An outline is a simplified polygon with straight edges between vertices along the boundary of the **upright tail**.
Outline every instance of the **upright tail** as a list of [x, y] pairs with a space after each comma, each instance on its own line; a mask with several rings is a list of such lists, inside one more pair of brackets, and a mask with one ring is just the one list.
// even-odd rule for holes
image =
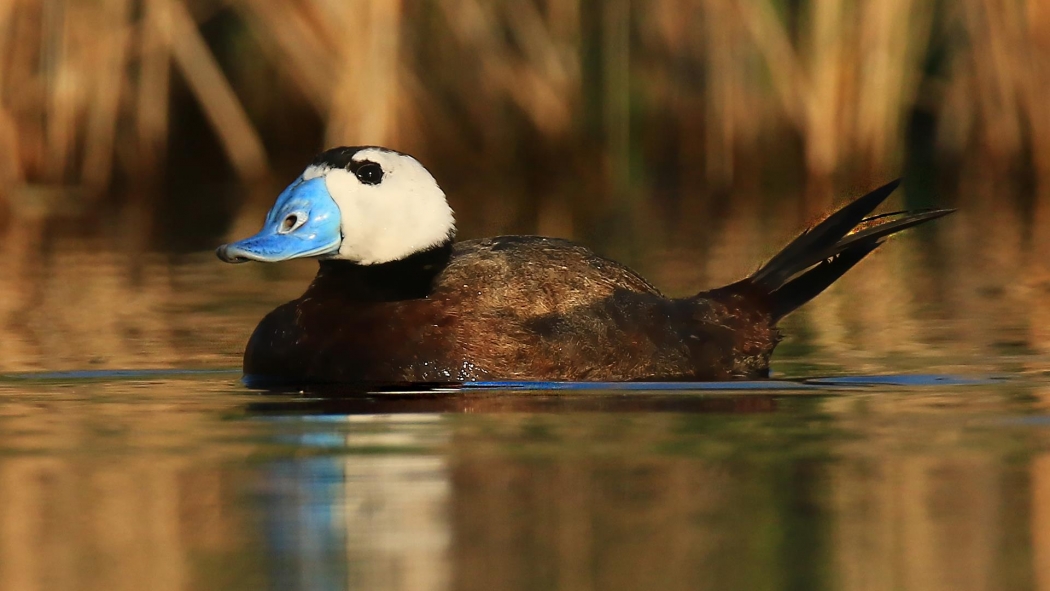
[[750, 277], [725, 289], [742, 288], [759, 292], [770, 305], [773, 319], [778, 320], [815, 297], [876, 248], [890, 235], [903, 230], [952, 213], [954, 209], [938, 209], [907, 212], [893, 212], [866, 217], [896, 189], [900, 183], [898, 179], [870, 192], [845, 206], [795, 239]]

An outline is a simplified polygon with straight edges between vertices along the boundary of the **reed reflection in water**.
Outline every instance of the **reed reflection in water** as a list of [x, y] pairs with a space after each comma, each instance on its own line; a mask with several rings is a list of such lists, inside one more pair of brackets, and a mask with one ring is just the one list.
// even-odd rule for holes
[[[1046, 542], [1047, 420], [1045, 386], [1037, 383], [799, 393], [706, 394], [706, 410], [694, 404], [697, 394], [677, 393], [646, 409], [649, 395], [621, 393], [545, 396], [537, 414], [520, 394], [466, 394], [465, 414], [354, 414], [391, 406], [363, 399], [327, 416], [281, 410], [282, 397], [266, 399], [265, 411], [245, 411], [260, 401], [226, 380], [163, 379], [92, 384], [4, 383], [0, 467], [0, 584], [6, 589], [224, 589], [293, 588], [332, 589], [639, 589], [1046, 589], [1050, 549]], [[604, 412], [565, 412], [586, 400], [602, 404]], [[504, 412], [512, 400], [519, 412]]]

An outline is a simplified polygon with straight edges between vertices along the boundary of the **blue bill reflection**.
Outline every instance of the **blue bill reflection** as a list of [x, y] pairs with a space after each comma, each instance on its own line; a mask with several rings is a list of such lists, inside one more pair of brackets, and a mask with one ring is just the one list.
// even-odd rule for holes
[[300, 433], [285, 432], [281, 437], [285, 442], [321, 456], [273, 462], [265, 472], [264, 528], [273, 589], [401, 589], [436, 590], [448, 588], [450, 576], [447, 555], [451, 538], [448, 512], [451, 486], [446, 457], [425, 451], [440, 445], [449, 438], [440, 416], [421, 414], [415, 415], [312, 416], [271, 418]]

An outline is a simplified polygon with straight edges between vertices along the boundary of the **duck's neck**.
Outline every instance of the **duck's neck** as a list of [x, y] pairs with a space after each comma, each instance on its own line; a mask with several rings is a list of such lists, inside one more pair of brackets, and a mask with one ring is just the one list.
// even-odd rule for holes
[[451, 256], [453, 244], [451, 240], [443, 244], [399, 260], [383, 264], [366, 265], [340, 260], [321, 260], [319, 271], [308, 291], [323, 290], [327, 291], [336, 290], [340, 297], [360, 301], [394, 301], [426, 297], [431, 291], [434, 280], [447, 265]]

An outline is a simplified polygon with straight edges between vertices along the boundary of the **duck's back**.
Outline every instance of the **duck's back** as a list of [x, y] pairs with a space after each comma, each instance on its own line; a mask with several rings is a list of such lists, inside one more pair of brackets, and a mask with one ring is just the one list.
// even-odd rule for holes
[[533, 236], [503, 236], [455, 243], [448, 264], [434, 285], [435, 295], [456, 293], [461, 291], [476, 292], [476, 297], [463, 302], [481, 310], [502, 310], [532, 317], [565, 313], [608, 297], [619, 291], [662, 297], [659, 291], [644, 279], [623, 265], [596, 255], [593, 251], [565, 240]]
[[326, 261], [306, 294], [269, 314], [252, 335], [245, 358], [245, 373], [302, 381], [429, 382], [530, 379], [569, 380], [717, 379], [764, 374], [777, 336], [768, 316], [733, 303], [732, 298], [667, 299], [633, 271], [567, 241], [537, 237], [509, 236], [456, 243], [447, 250], [375, 267]]

